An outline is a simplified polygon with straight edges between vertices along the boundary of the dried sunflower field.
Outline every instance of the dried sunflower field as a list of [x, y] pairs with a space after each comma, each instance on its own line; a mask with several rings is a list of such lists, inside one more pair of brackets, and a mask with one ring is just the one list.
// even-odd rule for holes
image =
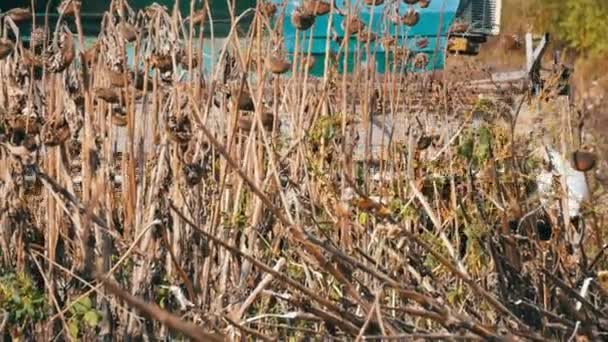
[[[608, 339], [608, 280], [606, 248], [605, 137], [587, 128], [594, 123], [582, 105], [562, 96], [561, 70], [543, 73], [544, 89], [534, 96], [524, 83], [479, 84], [468, 79], [485, 71], [479, 65], [465, 65], [442, 72], [418, 74], [405, 71], [408, 63], [429, 63], [394, 45], [392, 69], [382, 74], [355, 60], [353, 73], [338, 72], [340, 54], [316, 59], [310, 53], [292, 56], [281, 50], [281, 26], [269, 19], [275, 7], [265, 2], [233, 19], [229, 37], [211, 47], [218, 63], [207, 64], [205, 44], [213, 44], [202, 27], [214, 26], [210, 1], [192, 1], [189, 18], [157, 4], [136, 12], [123, 0], [114, 0], [103, 18], [100, 36], [91, 43], [83, 34], [79, 1], [66, 0], [56, 10], [60, 16], [56, 27], [34, 21], [30, 41], [21, 40], [17, 24], [31, 18], [32, 10], [17, 8], [1, 14], [3, 33], [0, 45], [0, 332], [3, 340], [117, 340], [286, 340], [388, 340], [595, 341]], [[318, 78], [308, 74], [315, 63], [324, 63], [325, 74]], [[363, 47], [372, 38], [352, 29]], [[390, 46], [392, 37], [375, 37]], [[249, 20], [246, 30], [238, 23]]]

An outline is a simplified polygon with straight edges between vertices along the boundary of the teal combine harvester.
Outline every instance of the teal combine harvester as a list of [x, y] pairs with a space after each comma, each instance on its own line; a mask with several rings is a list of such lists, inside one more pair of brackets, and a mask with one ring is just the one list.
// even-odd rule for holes
[[[405, 68], [415, 71], [429, 71], [443, 68], [448, 50], [464, 53], [475, 53], [477, 45], [485, 40], [488, 35], [498, 34], [500, 25], [501, 0], [395, 0], [391, 1], [369, 0], [334, 0], [334, 12], [317, 16], [312, 27], [306, 30], [298, 30], [294, 25], [294, 18], [301, 16], [306, 0], [272, 0], [280, 9], [276, 12], [277, 22], [283, 22], [285, 48], [292, 54], [309, 52], [322, 61], [329, 47], [329, 53], [346, 55], [347, 70], [351, 70], [356, 63], [373, 63], [381, 74], [389, 67], [399, 68], [399, 61], [406, 59]], [[317, 63], [312, 74], [323, 74], [323, 63]], [[344, 70], [344, 59], [339, 57], [340, 68]], [[344, 43], [348, 36], [348, 47]]]
[[[425, 71], [443, 69], [448, 52], [475, 53], [479, 44], [484, 42], [488, 36], [497, 34], [500, 28], [501, 0], [333, 0], [334, 10], [330, 13], [316, 16], [314, 23], [308, 30], [297, 30], [293, 24], [292, 17], [299, 7], [304, 7], [306, 2], [316, 1], [328, 4], [331, 0], [267, 0], [278, 6], [273, 18], [275, 23], [282, 26], [285, 50], [291, 55], [310, 51], [316, 58], [315, 68], [310, 72], [314, 75], [322, 75], [326, 52], [338, 56], [340, 69], [344, 70], [343, 61], [347, 62], [346, 69], [351, 71], [355, 63], [374, 63], [377, 71], [384, 72], [387, 68], [402, 65], [412, 71]], [[81, 12], [86, 35], [97, 36], [102, 13], [110, 6], [110, 1], [83, 1]], [[210, 4], [216, 38], [228, 34], [230, 25], [228, 0], [211, 0]], [[29, 7], [30, 0], [2, 0], [0, 8], [3, 12], [15, 7]], [[256, 6], [256, 0], [232, 0], [237, 15], [248, 9]], [[364, 25], [362, 29], [347, 35], [345, 31], [347, 17]], [[36, 1], [37, 26], [42, 24], [47, 1]], [[137, 0], [128, 2], [136, 11], [154, 3], [148, 0]], [[180, 1], [180, 10], [185, 18], [189, 15], [189, 1]], [[56, 18], [56, 8], [60, 1], [53, 1], [50, 7], [51, 24]], [[175, 2], [168, 0], [156, 0], [171, 9]], [[29, 29], [26, 23], [22, 35], [27, 36]], [[251, 21], [250, 15], [244, 22], [246, 27]], [[197, 8], [202, 5], [196, 1]]]
[[[407, 4], [403, 1], [385, 1], [378, 5], [364, 5], [366, 1], [356, 0], [336, 0], [334, 13], [317, 16], [313, 25], [307, 30], [298, 30], [294, 25], [294, 19], [301, 15], [299, 11], [301, 0], [289, 0], [286, 5], [284, 0], [274, 0], [279, 7], [276, 16], [280, 17], [284, 15], [286, 20], [276, 20], [283, 23], [285, 47], [289, 53], [305, 53], [309, 51], [318, 60], [322, 60], [329, 46], [329, 53], [346, 55], [348, 71], [358, 62], [374, 64], [379, 72], [384, 72], [388, 66], [399, 67], [398, 59], [407, 59], [407, 68], [415, 71], [443, 69], [450, 28], [454, 22], [460, 2], [459, 0], [408, 1], [414, 4]], [[317, 63], [317, 68], [312, 74], [322, 73], [323, 63]]]

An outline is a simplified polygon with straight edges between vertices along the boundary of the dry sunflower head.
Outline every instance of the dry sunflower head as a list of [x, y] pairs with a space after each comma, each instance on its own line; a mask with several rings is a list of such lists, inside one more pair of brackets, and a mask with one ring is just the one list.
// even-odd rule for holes
[[42, 121], [39, 116], [31, 115], [11, 115], [6, 120], [6, 124], [10, 132], [14, 134], [16, 133], [23, 134], [31, 134], [35, 135], [40, 133], [42, 125]]
[[326, 14], [330, 12], [331, 8], [331, 7], [330, 3], [320, 0], [304, 0], [303, 6], [306, 11], [311, 14], [315, 16], [321, 16]]
[[167, 14], [168, 12], [167, 7], [154, 2], [154, 3], [144, 9], [144, 13], [147, 18], [150, 19], [154, 18], [157, 15], [163, 14]]
[[149, 61], [151, 67], [157, 69], [161, 72], [164, 73], [172, 70], [172, 60], [171, 55], [165, 54], [152, 54], [154, 55], [150, 56]]
[[120, 101], [120, 93], [113, 88], [103, 87], [102, 88], [98, 88], [94, 89], [95, 97], [100, 99], [108, 103], [119, 103]]
[[415, 26], [419, 21], [419, 14], [415, 9], [411, 8], [409, 8], [406, 14], [402, 17], [401, 18], [401, 23], [407, 26]]
[[68, 92], [71, 98], [76, 98], [83, 97], [82, 90], [82, 89], [79, 78], [78, 77], [78, 71], [74, 69], [68, 69], [65, 79], [66, 79], [66, 89]]
[[[255, 121], [256, 121], [255, 114], [252, 113], [251, 115], [240, 116], [237, 123], [239, 129], [243, 131], [247, 132], [251, 131]], [[267, 112], [261, 114], [261, 120], [263, 128], [267, 130], [272, 130], [274, 123], [274, 114]]]
[[51, 72], [58, 73], [64, 71], [72, 62], [75, 56], [74, 43], [72, 33], [66, 28], [62, 34], [58, 44], [49, 46], [49, 49], [45, 53], [45, 60], [47, 67]]
[[[28, 89], [30, 84], [31, 79], [29, 69], [25, 64], [18, 61], [15, 66], [11, 69], [10, 74], [11, 82], [24, 90]], [[26, 94], [26, 98], [30, 96]]]
[[374, 33], [370, 30], [364, 30], [360, 32], [359, 31], [358, 37], [360, 42], [364, 44], [366, 43], [370, 43], [376, 40], [377, 38], [376, 34]]
[[410, 56], [410, 51], [404, 46], [400, 46], [402, 47], [395, 47], [393, 51], [393, 56], [396, 61], [401, 63], [405, 63], [409, 60]]
[[77, 12], [80, 12], [81, 6], [81, 2], [76, 0], [63, 0], [58, 7], [57, 10], [61, 15], [66, 16], [75, 16]]
[[72, 62], [75, 56], [74, 42], [72, 33], [68, 30], [66, 30], [63, 35], [63, 38], [61, 46], [61, 52], [63, 65], [63, 69], [67, 68]]
[[123, 127], [127, 126], [128, 122], [127, 118], [127, 113], [123, 106], [113, 106], [112, 109], [112, 115], [111, 120], [112, 124], [117, 126], [119, 127]]
[[[120, 71], [126, 69], [126, 63], [121, 52], [121, 46], [120, 41], [122, 38], [115, 34], [104, 34], [99, 41], [99, 51], [103, 51], [103, 59], [109, 68], [116, 71]], [[102, 56], [97, 56], [98, 58]]]
[[118, 25], [118, 29], [123, 39], [128, 42], [133, 42], [137, 39], [138, 33], [137, 28], [130, 24], [126, 22], [123, 22]]
[[109, 10], [110, 12], [121, 13], [128, 17], [131, 17], [135, 15], [135, 11], [131, 8], [126, 0], [118, 0], [116, 1], [112, 1], [112, 3]]
[[260, 12], [267, 17], [271, 17], [274, 16], [277, 11], [277, 9], [276, 5], [270, 2], [266, 1], [262, 1], [260, 7]]
[[14, 43], [11, 41], [7, 39], [2, 38], [1, 40], [0, 38], [0, 60], [1, 60], [7, 57], [13, 52], [14, 48]]
[[58, 146], [64, 143], [71, 137], [71, 133], [69, 125], [63, 114], [50, 119], [43, 127], [42, 130], [42, 142], [47, 146], [51, 147]]
[[172, 55], [179, 56], [184, 52], [183, 44], [179, 36], [171, 29], [172, 25], [170, 16], [165, 14], [161, 16], [158, 28], [155, 32], [155, 37], [152, 41], [151, 51], [158, 56], [170, 56]]
[[396, 38], [390, 36], [386, 36], [381, 38], [380, 42], [382, 46], [385, 50], [389, 50], [390, 49], [396, 45]]
[[249, 91], [245, 85], [240, 92], [240, 95], [237, 100], [236, 98], [239, 94], [239, 87], [235, 86], [229, 94], [229, 98], [232, 98], [238, 109], [244, 111], [254, 111], [255, 109], [254, 104]]
[[183, 165], [182, 171], [187, 185], [191, 186], [195, 186], [200, 183], [204, 175], [209, 171], [204, 167], [200, 163], [187, 163]]
[[25, 147], [28, 151], [33, 152], [37, 150], [39, 146], [37, 141], [36, 136], [32, 135], [28, 135], [21, 143], [21, 145]]
[[41, 47], [42, 47], [49, 37], [43, 27], [37, 27], [31, 32], [30, 37], [30, 46], [34, 48]]
[[272, 73], [277, 74], [282, 74], [288, 71], [291, 67], [291, 63], [288, 62], [288, 61], [281, 57], [277, 55], [272, 55], [266, 59], [266, 63], [265, 63], [267, 67]]
[[191, 122], [188, 116], [184, 113], [180, 114], [182, 115], [177, 116], [173, 115], [169, 116], [166, 128], [170, 140], [178, 144], [182, 145], [187, 144], [190, 140], [192, 136]]
[[293, 26], [300, 30], [304, 31], [309, 29], [314, 23], [316, 18], [315, 15], [309, 12], [303, 7], [298, 7], [292, 12], [291, 17], [291, 22]]
[[415, 55], [413, 60], [413, 64], [414, 68], [419, 69], [425, 69], [429, 62], [429, 58], [427, 54], [422, 52]]
[[13, 22], [18, 23], [29, 20], [32, 18], [32, 13], [30, 9], [28, 8], [13, 8], [5, 13], [4, 15], [10, 18]]
[[309, 71], [313, 68], [316, 62], [316, 58], [314, 56], [310, 55], [302, 55], [299, 57], [300, 65], [301, 65]]
[[342, 22], [342, 26], [343, 30], [349, 34], [353, 35], [358, 33], [364, 30], [365, 29], [365, 25], [360, 19], [355, 16], [349, 16]]

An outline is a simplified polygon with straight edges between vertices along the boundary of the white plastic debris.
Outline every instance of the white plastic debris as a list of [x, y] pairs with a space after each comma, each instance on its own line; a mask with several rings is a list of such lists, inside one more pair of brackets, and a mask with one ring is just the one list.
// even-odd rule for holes
[[[591, 283], [593, 279], [594, 278], [590, 277], [585, 279], [581, 288], [580, 295], [583, 299], [584, 298], [587, 296], [589, 289]], [[579, 311], [582, 307], [582, 303], [579, 301], [577, 301], [576, 304], [576, 310]]]
[[341, 201], [346, 202], [348, 202], [352, 200], [356, 197], [356, 190], [351, 187], [345, 187], [342, 192], [341, 197]]
[[188, 300], [184, 294], [183, 293], [180, 287], [174, 285], [168, 286], [162, 285], [161, 287], [168, 289], [174, 297], [175, 298], [179, 305], [181, 310], [184, 311], [191, 307], [195, 306], [195, 304]]
[[545, 207], [549, 207], [560, 204], [555, 200], [556, 194], [553, 184], [553, 180], [555, 176], [565, 177], [568, 193], [568, 209], [569, 217], [575, 217], [580, 215], [582, 203], [589, 198], [589, 191], [584, 173], [574, 169], [568, 160], [564, 160], [558, 152], [549, 147], [544, 154], [545, 161], [551, 165], [550, 170], [543, 170], [537, 177], [538, 190], [541, 197], [541, 202]]

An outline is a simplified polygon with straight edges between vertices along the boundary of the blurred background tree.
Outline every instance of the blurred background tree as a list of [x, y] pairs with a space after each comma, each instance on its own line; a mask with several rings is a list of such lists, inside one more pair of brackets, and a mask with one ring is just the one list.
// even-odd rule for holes
[[545, 31], [553, 33], [555, 39], [564, 43], [566, 47], [573, 49], [578, 53], [586, 55], [595, 56], [608, 53], [608, 0], [536, 0], [533, 9], [535, 25], [541, 31]]

